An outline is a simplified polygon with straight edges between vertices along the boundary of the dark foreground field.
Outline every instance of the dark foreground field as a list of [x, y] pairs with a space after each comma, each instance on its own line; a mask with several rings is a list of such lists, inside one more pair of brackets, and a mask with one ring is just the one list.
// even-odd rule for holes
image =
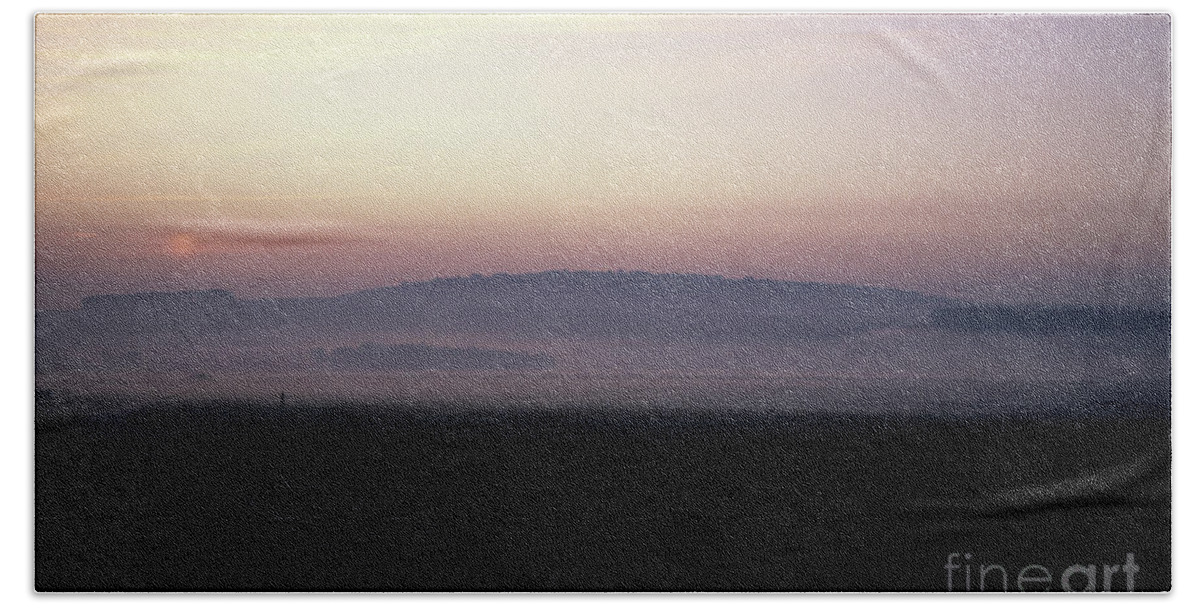
[[[1165, 411], [1149, 416], [979, 418], [844, 416], [641, 408], [504, 409], [484, 404], [288, 405], [199, 401], [151, 405], [120, 414], [39, 420], [36, 435], [36, 587], [41, 590], [938, 590], [966, 588], [966, 569], [946, 570], [948, 558], [972, 566], [972, 588], [977, 588], [979, 564], [1003, 565], [1010, 591], [1026, 565], [1043, 565], [1054, 580], [1024, 587], [1060, 589], [1060, 573], [1073, 564], [1097, 566], [1097, 586], [1104, 585], [1103, 567], [1137, 560], [1136, 591], [1170, 588], [1170, 425]], [[992, 569], [987, 589], [1001, 589], [1000, 569]], [[1111, 577], [1112, 590], [1125, 590], [1126, 573]], [[1075, 574], [1073, 587], [1085, 587], [1087, 574]]]

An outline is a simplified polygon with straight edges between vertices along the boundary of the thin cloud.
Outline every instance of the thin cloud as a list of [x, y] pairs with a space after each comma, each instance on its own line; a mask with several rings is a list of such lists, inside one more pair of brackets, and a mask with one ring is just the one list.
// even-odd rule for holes
[[172, 256], [185, 258], [204, 253], [231, 253], [294, 248], [312, 248], [338, 246], [369, 240], [366, 236], [351, 233], [345, 230], [334, 228], [315, 229], [311, 228], [298, 229], [292, 228], [260, 228], [256, 229], [238, 228], [185, 227], [168, 231], [165, 241], [165, 251]]

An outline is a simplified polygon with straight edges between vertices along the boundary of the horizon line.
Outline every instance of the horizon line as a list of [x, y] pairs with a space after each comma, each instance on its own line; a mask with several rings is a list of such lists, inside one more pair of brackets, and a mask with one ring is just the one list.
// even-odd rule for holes
[[712, 279], [719, 279], [726, 282], [758, 282], [797, 285], [813, 285], [876, 290], [943, 298], [949, 300], [963, 300], [942, 296], [935, 296], [921, 291], [877, 285], [769, 278], [750, 275], [735, 277], [717, 273], [683, 272], [662, 272], [626, 269], [588, 270], [576, 270], [563, 268], [535, 271], [458, 274], [432, 277], [427, 279], [402, 281], [397, 283], [344, 292], [334, 295], [263, 297], [242, 298], [229, 288], [217, 287], [163, 291], [151, 290], [145, 291], [96, 293], [80, 297], [75, 308], [54, 307], [50, 308], [39, 308], [35, 306], [35, 311], [53, 311], [76, 310], [83, 307], [84, 302], [92, 299], [125, 296], [145, 296], [214, 293], [225, 293], [241, 301], [328, 299], [399, 288], [406, 286], [449, 281], [491, 279], [507, 277], [532, 277], [557, 274], [572, 275], [644, 275], [654, 277], [682, 277]]

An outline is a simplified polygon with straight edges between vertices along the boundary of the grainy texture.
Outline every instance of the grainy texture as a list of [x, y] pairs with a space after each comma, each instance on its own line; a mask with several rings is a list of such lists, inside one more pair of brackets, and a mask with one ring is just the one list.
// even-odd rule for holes
[[1163, 14], [40, 14], [35, 17], [35, 584], [40, 591], [425, 590], [1163, 591], [1171, 588], [1171, 16]]
[[[538, 411], [472, 409], [467, 403], [314, 406], [289, 410], [262, 404], [217, 402], [150, 406], [127, 415], [39, 429], [37, 436], [37, 587], [48, 590], [947, 590], [946, 556], [971, 552], [976, 562], [1006, 567], [1012, 591], [1019, 568], [1040, 563], [1057, 575], [1072, 564], [1120, 564], [1136, 553], [1138, 591], [1166, 590], [1171, 586], [1169, 420], [1164, 417], [1006, 418], [972, 419], [628, 410], [591, 406]], [[1085, 482], [1072, 492], [1055, 486], [1075, 478]], [[1105, 473], [1126, 464], [1137, 467], [1131, 475]]]

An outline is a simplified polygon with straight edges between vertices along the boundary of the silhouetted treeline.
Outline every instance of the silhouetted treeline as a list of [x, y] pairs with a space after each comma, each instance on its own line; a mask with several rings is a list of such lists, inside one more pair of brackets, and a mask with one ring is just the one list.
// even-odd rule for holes
[[[959, 301], [900, 290], [857, 286], [683, 274], [554, 271], [528, 274], [457, 277], [416, 282], [333, 297], [261, 299], [240, 299], [222, 290], [86, 297], [79, 309], [36, 312], [35, 367], [38, 373], [83, 370], [309, 370], [312, 350], [366, 342], [416, 342], [446, 346], [483, 344], [502, 349], [536, 348], [550, 352], [566, 343], [592, 343], [608, 359], [642, 366], [671, 357], [682, 365], [726, 368], [751, 359], [754, 352], [830, 346], [805, 360], [783, 357], [769, 366], [793, 369], [842, 357], [846, 365], [879, 371], [900, 357], [919, 358], [919, 348], [942, 348], [929, 341], [903, 341], [928, 334], [929, 329], [1020, 334], [1033, 337], [1095, 336], [1090, 352], [1134, 352], [1160, 358], [1170, 350], [1170, 311], [1039, 306], [1022, 307], [965, 305]], [[503, 351], [447, 350], [410, 344], [327, 353], [328, 364], [354, 369], [514, 369], [548, 367], [548, 356]], [[561, 367], [572, 356], [577, 364], [596, 365], [597, 359], [559, 354]], [[859, 338], [865, 341], [857, 354], [836, 354]], [[708, 361], [703, 353], [724, 352]]]
[[1058, 334], [1107, 335], [1126, 334], [1135, 335], [1170, 334], [1171, 317], [1169, 312], [1131, 309], [1072, 307], [957, 306], [937, 309], [931, 315], [931, 323], [937, 327], [962, 331], [1026, 333], [1051, 335]]
[[283, 327], [328, 330], [379, 330], [418, 329], [459, 334], [486, 332], [536, 338], [644, 338], [673, 340], [785, 342], [852, 333], [921, 321], [933, 306], [948, 303], [943, 299], [894, 289], [698, 275], [633, 272], [578, 272], [554, 271], [530, 274], [459, 277], [409, 283], [334, 297], [241, 300], [224, 291], [108, 295], [86, 298], [79, 310], [39, 311], [36, 321], [39, 335], [63, 332], [120, 335], [159, 333], [194, 335]]

